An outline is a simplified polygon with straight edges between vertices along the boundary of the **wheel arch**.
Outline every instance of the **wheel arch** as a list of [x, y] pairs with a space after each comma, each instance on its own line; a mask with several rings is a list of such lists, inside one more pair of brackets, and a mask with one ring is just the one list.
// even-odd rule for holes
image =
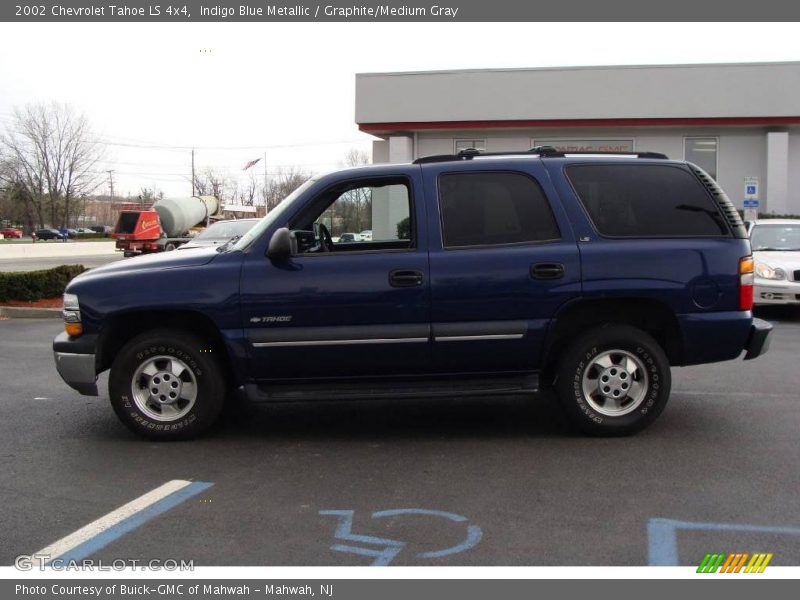
[[543, 363], [544, 382], [552, 381], [559, 358], [572, 342], [589, 329], [609, 324], [624, 324], [636, 327], [651, 335], [659, 344], [668, 358], [670, 365], [682, 365], [684, 360], [684, 346], [682, 332], [677, 318], [668, 305], [657, 300], [640, 298], [610, 298], [606, 299], [585, 299], [564, 306], [553, 320], [546, 336]]
[[235, 373], [227, 345], [219, 329], [210, 317], [198, 311], [188, 310], [142, 310], [111, 315], [101, 334], [98, 342], [97, 371], [101, 372], [110, 368], [118, 352], [132, 339], [140, 334], [159, 329], [177, 330], [203, 338], [221, 359], [222, 366], [230, 381]]

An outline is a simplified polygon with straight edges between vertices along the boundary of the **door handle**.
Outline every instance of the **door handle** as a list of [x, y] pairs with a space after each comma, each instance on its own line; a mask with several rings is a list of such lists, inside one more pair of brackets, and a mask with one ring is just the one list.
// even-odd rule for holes
[[558, 263], [537, 263], [530, 266], [530, 276], [534, 279], [547, 280], [558, 279], [564, 277], [564, 268], [562, 264]]
[[397, 269], [399, 270], [394, 270], [389, 273], [389, 284], [393, 287], [414, 287], [422, 285], [423, 281], [423, 274], [419, 271], [413, 270]]

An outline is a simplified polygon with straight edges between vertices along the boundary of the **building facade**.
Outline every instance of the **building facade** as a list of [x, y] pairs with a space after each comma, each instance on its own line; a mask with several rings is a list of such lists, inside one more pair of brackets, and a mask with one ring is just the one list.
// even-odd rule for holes
[[[373, 73], [356, 75], [356, 120], [361, 130], [381, 138], [373, 143], [373, 162], [406, 162], [425, 155], [450, 154], [472, 147], [488, 151], [522, 151], [541, 144], [576, 152], [591, 150], [653, 151], [698, 164], [717, 180], [740, 209], [745, 199], [745, 180], [756, 183], [755, 194], [761, 213], [800, 215], [800, 63], [737, 64], [478, 70], [404, 73]], [[754, 197], [752, 186], [748, 199]]]

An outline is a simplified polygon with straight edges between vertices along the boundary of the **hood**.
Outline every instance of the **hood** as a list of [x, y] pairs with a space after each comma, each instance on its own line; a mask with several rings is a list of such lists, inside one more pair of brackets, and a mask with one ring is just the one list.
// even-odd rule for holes
[[764, 263], [772, 267], [780, 267], [785, 270], [792, 271], [800, 269], [800, 251], [754, 251], [753, 256], [756, 261]]
[[80, 278], [104, 275], [114, 275], [129, 272], [135, 272], [151, 270], [159, 270], [186, 267], [200, 266], [210, 262], [220, 254], [213, 247], [206, 249], [197, 249], [191, 252], [185, 252], [173, 251], [128, 258], [91, 269], [80, 276]]

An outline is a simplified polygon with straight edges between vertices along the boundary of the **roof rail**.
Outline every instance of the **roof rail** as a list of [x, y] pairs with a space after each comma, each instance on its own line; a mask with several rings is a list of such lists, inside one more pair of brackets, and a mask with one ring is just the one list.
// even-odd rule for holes
[[538, 146], [526, 151], [486, 152], [473, 148], [462, 149], [458, 154], [448, 155], [435, 155], [417, 158], [412, 164], [421, 164], [441, 162], [471, 160], [478, 157], [523, 156], [536, 156], [540, 158], [560, 158], [572, 156], [610, 156], [633, 157], [647, 159], [657, 159], [668, 160], [668, 156], [662, 153], [652, 152], [598, 151], [566, 152], [558, 150], [551, 146]]

